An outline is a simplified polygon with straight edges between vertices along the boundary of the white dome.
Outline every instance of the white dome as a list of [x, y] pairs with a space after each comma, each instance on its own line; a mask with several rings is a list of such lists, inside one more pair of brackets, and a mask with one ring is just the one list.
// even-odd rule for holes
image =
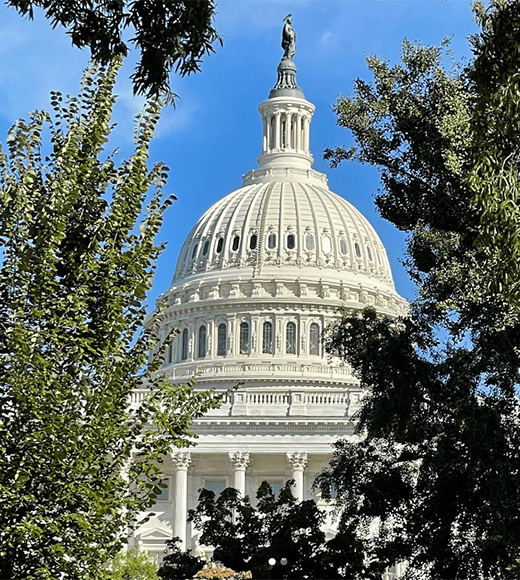
[[230, 387], [243, 380], [249, 388], [308, 386], [313, 388], [347, 386], [358, 389], [358, 382], [347, 367], [329, 359], [321, 343], [324, 330], [338, 319], [338, 307], [344, 306], [354, 311], [371, 305], [381, 313], [393, 316], [406, 312], [406, 303], [395, 291], [389, 262], [382, 242], [366, 218], [349, 202], [329, 190], [326, 176], [312, 169], [313, 158], [309, 146], [310, 124], [315, 105], [305, 100], [295, 82], [295, 69], [283, 60], [278, 70], [279, 80], [268, 99], [259, 105], [263, 128], [259, 167], [245, 174], [242, 186], [213, 205], [193, 227], [181, 250], [171, 288], [163, 297], [168, 302], [160, 325], [163, 338], [174, 328], [180, 331], [167, 351], [165, 370], [178, 381], [198, 373], [200, 385]]
[[[305, 170], [309, 175], [305, 181], [293, 181], [286, 170], [285, 181], [277, 181], [276, 171], [271, 170], [272, 181], [266, 181], [266, 175], [261, 175], [261, 182], [245, 186], [231, 193], [212, 206], [202, 217], [189, 234], [181, 250], [173, 283], [177, 285], [182, 281], [202, 274], [206, 279], [210, 272], [220, 277], [232, 275], [229, 269], [242, 269], [244, 279], [261, 276], [267, 268], [275, 275], [296, 279], [302, 275], [301, 269], [311, 272], [311, 277], [330, 278], [331, 282], [348, 277], [350, 281], [368, 282], [367, 277], [373, 279], [371, 284], [390, 292], [394, 290], [391, 271], [383, 244], [367, 219], [350, 203], [327, 188], [325, 176], [311, 170]], [[253, 181], [249, 173], [245, 181]]]

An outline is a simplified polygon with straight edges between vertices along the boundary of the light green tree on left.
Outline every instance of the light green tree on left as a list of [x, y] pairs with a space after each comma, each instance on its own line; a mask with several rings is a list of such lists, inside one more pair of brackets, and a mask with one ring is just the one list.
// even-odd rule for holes
[[[140, 511], [153, 504], [159, 492], [161, 458], [173, 448], [188, 445], [190, 421], [220, 402], [206, 393], [196, 392], [192, 381], [180, 386], [168, 383], [158, 372], [164, 350], [156, 341], [159, 313], [144, 327], [145, 300], [161, 248], [154, 240], [172, 198], [163, 194], [168, 169], [162, 162], [148, 169], [149, 148], [160, 113], [160, 104], [150, 101], [135, 121], [135, 150], [128, 160], [116, 162], [117, 152], [107, 151], [114, 101], [113, 89], [120, 62], [116, 61], [105, 68], [95, 66], [85, 72], [79, 97], [52, 94], [52, 113], [36, 111], [10, 128], [5, 148], [0, 148], [0, 242], [2, 249], [0, 268], [0, 578], [31, 580], [89, 580], [103, 577], [102, 565], [119, 553], [129, 529], [137, 525]], [[129, 394], [145, 381], [150, 387], [150, 396], [137, 408], [129, 409]]]

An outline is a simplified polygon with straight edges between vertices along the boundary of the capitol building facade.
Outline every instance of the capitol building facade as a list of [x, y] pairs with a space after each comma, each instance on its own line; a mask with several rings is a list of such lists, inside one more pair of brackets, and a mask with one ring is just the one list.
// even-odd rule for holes
[[[226, 391], [241, 382], [241, 386], [226, 396], [224, 404], [193, 423], [192, 429], [198, 436], [195, 446], [175, 452], [163, 462], [168, 486], [159, 497], [148, 522], [136, 531], [132, 544], [155, 555], [163, 554], [166, 540], [178, 535], [184, 548], [198, 549], [198, 532], [187, 523], [187, 510], [197, 506], [198, 490], [205, 487], [218, 493], [230, 485], [253, 498], [262, 481], [268, 481], [276, 493], [288, 479], [295, 479], [295, 495], [300, 500], [313, 498], [327, 508], [312, 489], [312, 482], [331, 457], [331, 444], [340, 437], [355, 437], [352, 419], [362, 395], [358, 382], [347, 366], [327, 355], [322, 344], [323, 330], [337, 319], [340, 305], [355, 311], [370, 305], [383, 314], [395, 316], [406, 312], [406, 301], [396, 293], [385, 248], [371, 224], [354, 206], [328, 188], [326, 175], [313, 170], [309, 139], [314, 105], [306, 100], [296, 81], [296, 67], [287, 48], [278, 68], [278, 79], [267, 99], [260, 104], [262, 136], [258, 167], [244, 175], [242, 187], [215, 203], [195, 224], [181, 248], [171, 288], [164, 294], [168, 305], [161, 322], [162, 341], [174, 327], [180, 331], [168, 347], [162, 372], [179, 384], [196, 375], [198, 388]], [[334, 523], [328, 519], [326, 535], [334, 535]], [[136, 402], [145, 393], [135, 391]]]

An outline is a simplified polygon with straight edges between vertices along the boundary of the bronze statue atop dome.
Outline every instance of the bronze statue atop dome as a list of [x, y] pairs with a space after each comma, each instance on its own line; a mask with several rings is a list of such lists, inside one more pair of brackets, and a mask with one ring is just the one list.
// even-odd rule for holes
[[292, 26], [292, 15], [288, 14], [284, 19], [285, 24], [283, 29], [282, 36], [282, 43], [281, 45], [284, 50], [283, 58], [287, 58], [292, 59], [296, 51], [296, 34]]

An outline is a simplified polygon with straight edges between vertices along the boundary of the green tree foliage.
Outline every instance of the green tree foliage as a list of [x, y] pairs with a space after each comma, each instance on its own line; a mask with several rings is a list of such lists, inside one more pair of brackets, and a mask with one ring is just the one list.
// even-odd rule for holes
[[167, 542], [167, 549], [168, 553], [164, 558], [161, 566], [158, 572], [158, 576], [164, 580], [183, 580], [195, 578], [195, 576], [207, 563], [205, 559], [200, 556], [193, 554], [191, 550], [184, 551], [179, 547], [180, 539], [176, 537]]
[[[175, 96], [170, 87], [169, 73], [173, 70], [182, 76], [199, 71], [202, 57], [215, 51], [213, 45], [221, 40], [213, 25], [215, 6], [214, 0], [168, 0], [164, 1], [146, 0], [123, 0], [115, 2], [111, 0], [81, 0], [74, 2], [67, 0], [8, 0], [7, 5], [15, 8], [20, 14], [33, 18], [34, 8], [41, 8], [54, 27], [61, 25], [66, 29], [73, 45], [80, 48], [88, 47], [94, 60], [106, 65], [115, 57], [127, 56], [130, 42], [140, 53], [140, 59], [132, 76], [135, 93], [151, 97], [168, 96], [171, 101]], [[126, 29], [132, 30], [133, 38], [129, 41], [123, 37]]]
[[157, 573], [157, 566], [152, 560], [150, 556], [147, 552], [143, 552], [139, 553], [135, 547], [128, 551], [123, 551], [116, 555], [114, 559], [107, 568], [106, 575], [107, 580], [159, 580]]
[[476, 97], [472, 125], [471, 169], [468, 176], [468, 182], [473, 194], [473, 202], [480, 215], [481, 228], [478, 244], [494, 248], [498, 255], [497, 266], [488, 272], [488, 278], [485, 282], [492, 292], [503, 293], [520, 311], [520, 206], [518, 202], [520, 191], [520, 138], [518, 129], [520, 122], [520, 46], [518, 40], [518, 31], [520, 27], [520, 4], [513, 0], [493, 0], [487, 8], [480, 2], [475, 4], [476, 17], [483, 31], [474, 41], [475, 60], [470, 75]]
[[[353, 131], [355, 147], [330, 149], [325, 154], [335, 164], [349, 158], [379, 167], [383, 187], [375, 199], [382, 216], [409, 234], [406, 265], [419, 290], [408, 317], [398, 320], [378, 316], [372, 309], [356, 314], [346, 311], [328, 338], [328, 349], [352, 366], [366, 392], [358, 417], [359, 443], [339, 441], [330, 466], [316, 481], [325, 495], [333, 483], [338, 491], [337, 503], [341, 532], [346, 542], [359, 541], [355, 565], [357, 578], [376, 577], [394, 561], [409, 561], [408, 578], [509, 578], [508, 569], [520, 555], [520, 486], [520, 432], [518, 403], [520, 320], [506, 296], [490, 291], [485, 282], [502, 257], [495, 249], [479, 242], [480, 220], [467, 179], [474, 160], [473, 114], [479, 96], [467, 70], [442, 66], [448, 60], [444, 50], [403, 43], [402, 62], [394, 66], [373, 56], [368, 59], [373, 82], [356, 81], [354, 96], [339, 99], [336, 108], [339, 124]], [[489, 110], [489, 115], [500, 116], [504, 112]]]
[[[142, 509], [153, 504], [160, 489], [160, 462], [173, 447], [187, 445], [191, 419], [215, 404], [206, 393], [193, 393], [193, 383], [175, 387], [156, 373], [162, 359], [161, 349], [148, 365], [148, 353], [156, 343], [157, 320], [152, 318], [144, 331], [145, 299], [161, 248], [153, 242], [170, 199], [162, 194], [168, 169], [161, 163], [147, 169], [149, 147], [160, 112], [159, 104], [150, 101], [136, 121], [134, 154], [127, 160], [116, 163], [114, 154], [105, 150], [111, 131], [112, 91], [119, 62], [106, 69], [86, 70], [79, 97], [52, 96], [53, 116], [45, 111], [31, 113], [28, 121], [20, 120], [9, 131], [6, 149], [0, 149], [0, 238], [3, 252], [0, 281], [0, 578], [27, 580], [60, 578], [88, 580], [102, 577], [101, 565], [115, 556]], [[151, 391], [141, 405], [129, 408], [130, 393], [146, 381]]]
[[[288, 481], [276, 498], [267, 482], [263, 482], [257, 493], [257, 504], [254, 508], [248, 496], [242, 498], [237, 490], [228, 487], [216, 498], [212, 491], [201, 490], [198, 507], [189, 511], [189, 519], [201, 533], [200, 543], [214, 547], [213, 559], [238, 572], [251, 571], [253, 578], [340, 578], [336, 553], [333, 560], [328, 557], [325, 535], [321, 528], [325, 515], [312, 499], [298, 503], [290, 491], [294, 481]], [[349, 553], [346, 548], [341, 557], [341, 566], [348, 567]], [[268, 564], [271, 557], [276, 561], [275, 565]], [[171, 578], [162, 574], [162, 568], [159, 573], [162, 578]]]

